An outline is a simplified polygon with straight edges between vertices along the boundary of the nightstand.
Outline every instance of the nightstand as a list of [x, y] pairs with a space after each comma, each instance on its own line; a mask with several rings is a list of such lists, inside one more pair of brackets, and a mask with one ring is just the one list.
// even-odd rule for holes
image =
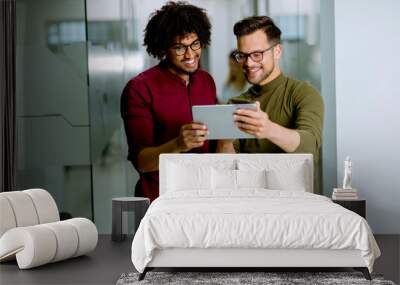
[[118, 198], [113, 198], [112, 201], [112, 241], [123, 241], [127, 235], [123, 234], [123, 230], [122, 213], [125, 212], [134, 212], [135, 220], [135, 226], [134, 230], [136, 231], [149, 206], [150, 202], [149, 198], [137, 197], [122, 197]]
[[347, 200], [334, 200], [332, 199], [333, 202], [338, 204], [347, 209], [352, 211], [356, 213], [364, 218], [366, 218], [366, 201], [365, 199]]

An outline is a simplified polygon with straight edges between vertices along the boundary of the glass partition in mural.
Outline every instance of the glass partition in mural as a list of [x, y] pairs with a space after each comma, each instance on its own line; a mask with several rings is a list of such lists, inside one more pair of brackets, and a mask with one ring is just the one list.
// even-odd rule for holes
[[[100, 232], [111, 233], [112, 197], [134, 196], [134, 187], [139, 176], [127, 160], [127, 148], [125, 135], [120, 114], [120, 96], [127, 80], [142, 71], [144, 67], [144, 57], [139, 51], [141, 43], [135, 16], [136, 10], [133, 1], [125, 0], [105, 1], [93, 0], [87, 0], [87, 24], [89, 87], [90, 129], [91, 141], [91, 155], [93, 187], [94, 220]], [[133, 216], [128, 219], [133, 222]]]
[[17, 48], [16, 52], [17, 72], [16, 76], [17, 86], [18, 169], [17, 178], [17, 189], [43, 188], [49, 191], [55, 199], [60, 211], [66, 212], [73, 216], [80, 216], [92, 218], [92, 210], [89, 126], [85, 21], [85, 0], [17, 0]]
[[[282, 31], [283, 54], [280, 62], [282, 71], [287, 75], [291, 77], [309, 82], [314, 87], [321, 92], [321, 81], [320, 26], [320, 0], [269, 0], [267, 8], [269, 16], [273, 18]], [[322, 188], [322, 169], [323, 151], [316, 174], [316, 182], [315, 187], [317, 192], [323, 192], [318, 190]]]
[[316, 89], [321, 90], [321, 74], [320, 37], [320, 26], [319, 19], [320, 11], [319, 0], [298, 0], [294, 1], [290, 0], [269, 0], [268, 13], [275, 21], [282, 31], [283, 55], [281, 62], [281, 67], [286, 74], [298, 79], [310, 82]]

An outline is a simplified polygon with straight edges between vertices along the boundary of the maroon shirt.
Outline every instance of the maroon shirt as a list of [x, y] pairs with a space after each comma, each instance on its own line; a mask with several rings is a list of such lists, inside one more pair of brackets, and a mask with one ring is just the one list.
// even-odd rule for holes
[[[128, 158], [133, 164], [136, 169], [138, 169], [138, 155], [142, 149], [148, 147], [159, 146], [177, 137], [179, 133], [181, 126], [192, 122], [192, 115], [191, 106], [196, 105], [208, 105], [217, 104], [215, 84], [211, 76], [206, 72], [200, 69], [191, 75], [188, 86], [187, 87], [184, 80], [167, 70], [163, 61], [159, 64], [141, 73], [129, 81], [123, 91], [121, 98], [121, 113], [124, 123], [129, 149]], [[136, 186], [135, 195], [140, 196], [147, 197], [152, 201], [159, 196], [159, 174], [157, 170], [154, 172], [140, 173], [140, 178]], [[190, 152], [204, 153], [211, 152], [210, 144], [207, 140], [201, 148], [194, 149]]]

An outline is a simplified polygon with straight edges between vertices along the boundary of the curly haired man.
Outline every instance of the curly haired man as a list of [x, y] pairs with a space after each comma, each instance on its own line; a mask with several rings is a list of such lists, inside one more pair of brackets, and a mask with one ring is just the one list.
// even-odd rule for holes
[[191, 106], [217, 104], [215, 82], [208, 73], [200, 68], [200, 60], [202, 49], [210, 44], [211, 24], [204, 10], [184, 2], [169, 2], [152, 14], [145, 29], [144, 42], [148, 53], [160, 60], [159, 64], [139, 74], [128, 82], [122, 94], [121, 101], [121, 113], [124, 123], [129, 149], [128, 157], [141, 176], [136, 186], [135, 195], [147, 197], [152, 201], [159, 196], [159, 179], [158, 170], [159, 154], [166, 153], [195, 152], [199, 153], [212, 152], [207, 136], [206, 125], [192, 123]]

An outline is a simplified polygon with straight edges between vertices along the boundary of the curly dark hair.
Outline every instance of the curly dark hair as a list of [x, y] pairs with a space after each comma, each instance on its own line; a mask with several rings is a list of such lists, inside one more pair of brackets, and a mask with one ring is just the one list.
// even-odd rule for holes
[[234, 34], [238, 37], [250, 34], [260, 29], [264, 30], [267, 36], [269, 41], [273, 43], [281, 43], [281, 30], [276, 26], [274, 22], [270, 17], [266, 16], [253, 16], [241, 20], [237, 22], [234, 26]]
[[192, 32], [196, 33], [203, 47], [208, 46], [210, 42], [211, 30], [211, 25], [205, 10], [183, 1], [173, 2], [171, 1], [154, 12], [150, 16], [150, 18], [144, 31], [144, 45], [148, 53], [154, 57], [162, 59], [168, 48], [170, 48], [174, 40], [178, 36], [183, 36]]

